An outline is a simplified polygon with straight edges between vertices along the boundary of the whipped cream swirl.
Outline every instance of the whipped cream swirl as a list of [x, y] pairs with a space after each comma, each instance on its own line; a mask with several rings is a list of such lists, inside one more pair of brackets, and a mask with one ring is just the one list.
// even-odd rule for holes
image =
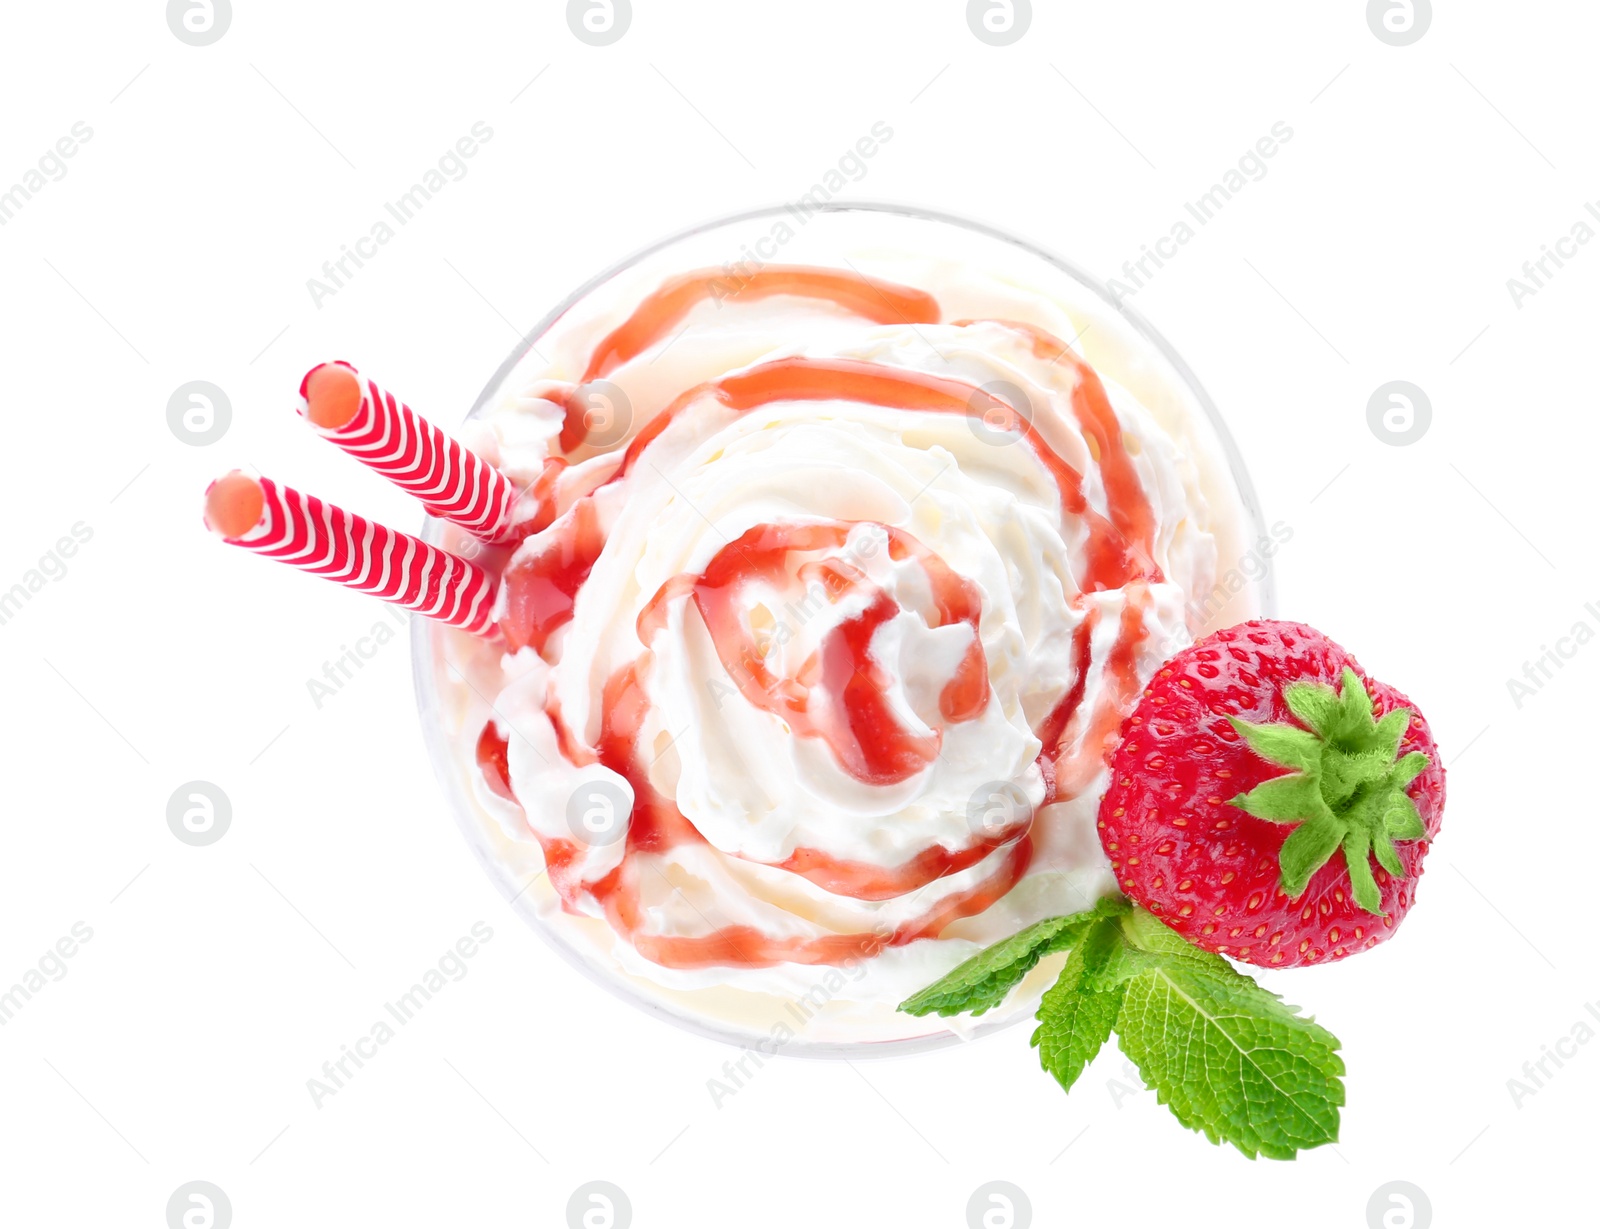
[[1039, 917], [1080, 908], [1113, 886], [1092, 828], [1108, 749], [1151, 672], [1200, 628], [1193, 601], [1215, 585], [1217, 544], [1197, 463], [1136, 398], [1096, 373], [1065, 339], [1032, 322], [955, 314], [931, 292], [838, 269], [772, 266], [731, 285], [714, 269], [675, 278], [611, 317], [608, 331], [573, 328], [553, 364], [578, 378], [528, 381], [502, 397], [485, 444], [523, 489], [524, 540], [503, 561], [499, 643], [479, 671], [496, 695], [477, 744], [481, 799], [512, 842], [538, 844], [561, 912], [604, 924], [621, 967], [666, 987], [736, 986], [790, 994], [816, 980], [818, 965], [867, 970], [849, 994], [894, 1002], [989, 942]]

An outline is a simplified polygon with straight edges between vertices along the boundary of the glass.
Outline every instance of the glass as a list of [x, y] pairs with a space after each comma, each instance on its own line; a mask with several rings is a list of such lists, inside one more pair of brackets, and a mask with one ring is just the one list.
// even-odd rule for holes
[[[638, 298], [669, 276], [695, 268], [724, 267], [731, 276], [769, 262], [831, 265], [896, 281], [895, 261], [913, 253], [975, 265], [1025, 293], [1053, 298], [1094, 323], [1080, 331], [1074, 347], [1099, 371], [1126, 387], [1148, 407], [1183, 415], [1213, 454], [1202, 467], [1241, 511], [1233, 542], [1219, 542], [1218, 577], [1234, 577], [1239, 587], [1206, 612], [1217, 626], [1273, 612], [1274, 594], [1264, 523], [1249, 475], [1221, 416], [1188, 366], [1154, 328], [1083, 271], [1037, 246], [982, 224], [921, 209], [862, 203], [795, 203], [715, 220], [659, 242], [602, 272], [553, 309], [508, 356], [475, 403], [468, 421], [486, 414], [506, 387], [520, 387], [546, 368], [538, 346], [566, 316], [618, 296]], [[671, 991], [606, 964], [599, 952], [582, 948], [539, 916], [537, 903], [554, 892], [537, 872], [542, 864], [536, 844], [518, 852], [473, 797], [469, 775], [478, 771], [472, 750], [487, 702], [448, 660], [452, 632], [418, 615], [412, 625], [413, 670], [425, 742], [456, 821], [479, 863], [511, 904], [569, 963], [633, 1006], [705, 1036], [771, 1053], [773, 1033], [762, 1025], [781, 1016], [783, 997], [726, 990]], [[972, 1021], [896, 1015], [864, 1032], [871, 1039], [799, 1037], [780, 1046], [783, 1053], [815, 1057], [856, 1057], [914, 1052], [995, 1032], [1032, 1015], [1054, 963], [1042, 968], [1005, 1007]], [[429, 519], [422, 535], [430, 542], [458, 549], [464, 541], [453, 528]], [[479, 713], [476, 725], [462, 715], [470, 707]]]

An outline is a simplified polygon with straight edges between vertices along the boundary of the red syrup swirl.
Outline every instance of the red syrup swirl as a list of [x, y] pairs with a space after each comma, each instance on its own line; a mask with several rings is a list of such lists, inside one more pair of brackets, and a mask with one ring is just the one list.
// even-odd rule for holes
[[[1037, 358], [1064, 362], [1075, 378], [1069, 402], [1106, 494], [1103, 514], [1089, 503], [1082, 474], [1052, 449], [1026, 415], [962, 381], [850, 359], [783, 358], [687, 390], [645, 425], [603, 486], [624, 480], [652, 442], [693, 403], [712, 397], [734, 415], [779, 402], [837, 400], [913, 412], [978, 415], [1009, 422], [1057, 484], [1065, 528], [1082, 525], [1086, 565], [1074, 605], [1085, 613], [1073, 636], [1073, 686], [1037, 728], [1047, 804], [1074, 797], [1093, 781], [1123, 713], [1139, 691], [1137, 663], [1151, 584], [1162, 580], [1153, 560], [1154, 518], [1103, 383], [1065, 343], [1033, 325], [986, 320], [1022, 335]], [[669, 604], [688, 599], [706, 625], [725, 670], [750, 705], [783, 718], [798, 737], [820, 738], [843, 771], [868, 784], [896, 784], [927, 769], [939, 751], [943, 730], [907, 731], [885, 697], [893, 678], [871, 652], [875, 634], [902, 608], [848, 559], [839, 558], [851, 526], [827, 522], [759, 525], [719, 552], [700, 574], [675, 576], [654, 595], [637, 620], [642, 645], [664, 626]], [[861, 933], [779, 938], [747, 925], [723, 926], [703, 935], [662, 935], [648, 931], [639, 856], [706, 840], [653, 784], [637, 743], [651, 708], [645, 686], [653, 660], [648, 650], [609, 678], [601, 692], [599, 736], [592, 747], [567, 725], [552, 695], [546, 706], [562, 756], [576, 766], [599, 763], [627, 779], [636, 797], [620, 864], [597, 883], [578, 878], [579, 844], [541, 836], [552, 883], [570, 912], [584, 893], [600, 905], [609, 924], [647, 959], [671, 968], [839, 963], [940, 934], [951, 922], [983, 912], [1017, 885], [1032, 859], [1031, 818], [958, 849], [935, 845], [887, 869], [802, 847], [770, 868], [799, 876], [833, 894], [865, 901], [893, 900], [1002, 852], [994, 872], [897, 927]], [[596, 347], [584, 380], [600, 378], [665, 339], [700, 301], [792, 295], [824, 302], [874, 323], [938, 322], [939, 304], [921, 292], [834, 271], [773, 266], [738, 279], [708, 270], [669, 281]], [[552, 634], [571, 620], [577, 596], [605, 545], [591, 494], [556, 518], [554, 485], [567, 460], [552, 456], [536, 486], [540, 513], [530, 528], [544, 537], [505, 574], [508, 614], [501, 624], [513, 649], [529, 644], [546, 656]], [[927, 575], [933, 604], [919, 613], [930, 628], [965, 623], [973, 629], [973, 644], [939, 694], [940, 716], [946, 726], [979, 717], [989, 701], [987, 662], [976, 633], [982, 604], [978, 590], [907, 533], [885, 525], [892, 560], [914, 559]], [[746, 618], [742, 590], [757, 582], [776, 588], [821, 586], [828, 602], [864, 597], [862, 610], [836, 623], [791, 677], [774, 675]], [[1118, 588], [1130, 593], [1103, 669], [1105, 684], [1094, 705], [1084, 708], [1099, 612], [1084, 596]], [[478, 759], [491, 792], [511, 797], [505, 742], [491, 721], [478, 742]], [[582, 443], [583, 418], [569, 407], [559, 446], [566, 454]]]
[[1147, 585], [1130, 585], [1128, 600], [1121, 613], [1117, 634], [1104, 665], [1105, 692], [1089, 711], [1082, 708], [1092, 656], [1092, 638], [1099, 621], [1099, 610], [1089, 608], [1073, 634], [1074, 683], [1036, 732], [1043, 746], [1038, 762], [1046, 783], [1045, 805], [1075, 797], [1091, 782], [1103, 763], [1125, 712], [1130, 710], [1141, 687], [1137, 666], [1139, 649], [1148, 632], [1143, 617], [1150, 597]]
[[645, 298], [625, 322], [605, 337], [596, 347], [584, 375], [584, 381], [600, 378], [668, 337], [696, 305], [709, 299], [721, 304], [729, 299], [740, 305], [775, 296], [784, 295], [828, 303], [856, 317], [878, 324], [931, 324], [940, 321], [938, 301], [925, 292], [850, 272], [799, 266], [770, 265], [752, 272], [698, 271], [674, 278]]
[[1120, 425], [1098, 373], [1071, 350], [1069, 345], [1034, 325], [1006, 320], [966, 320], [956, 322], [958, 326], [990, 323], [1007, 328], [1028, 339], [1033, 356], [1053, 364], [1064, 362], [1077, 377], [1070, 398], [1073, 414], [1091, 448], [1105, 487], [1108, 515], [1114, 527], [1137, 555], [1139, 564], [1151, 579], [1160, 578], [1151, 555], [1154, 532], [1154, 515], [1141, 484]]
[[[991, 413], [1018, 426], [1021, 439], [1055, 480], [1064, 514], [1086, 525], [1088, 566], [1079, 588], [1084, 592], [1119, 588], [1135, 579], [1161, 579], [1152, 562], [1149, 538], [1129, 540], [1115, 522], [1137, 518], [1117, 505], [1128, 496], [1107, 486], [1109, 517], [1091, 506], [1083, 490], [1083, 475], [1052, 449], [1029, 419], [986, 391], [958, 380], [853, 359], [790, 357], [760, 364], [685, 392], [651, 421], [634, 439], [610, 482], [621, 481], [630, 473], [647, 447], [697, 400], [713, 396], [734, 413], [744, 413], [772, 403], [838, 400], [912, 412], [929, 412], [982, 417]], [[1144, 493], [1133, 483], [1141, 503]]]
[[599, 342], [584, 372], [583, 383], [572, 388], [562, 401], [564, 420], [558, 443], [563, 452], [570, 453], [582, 443], [587, 432], [588, 401], [583, 395], [583, 385], [604, 376], [669, 337], [698, 304], [710, 300], [720, 306], [729, 301], [742, 305], [773, 297], [787, 296], [829, 304], [854, 316], [878, 324], [937, 324], [940, 314], [937, 300], [922, 291], [851, 273], [797, 266], [773, 265], [751, 272], [701, 271], [674, 278], [644, 299], [627, 320]]
[[508, 760], [509, 747], [507, 739], [500, 734], [493, 720], [485, 724], [476, 745], [475, 752], [476, 760], [485, 782], [492, 793], [514, 803], [516, 799], [511, 787]]
[[605, 545], [593, 499], [583, 498], [543, 532], [513, 563], [504, 574], [506, 609], [500, 625], [509, 647], [514, 651], [529, 644], [542, 654], [552, 633], [571, 620], [575, 599]]
[[602, 729], [595, 749], [596, 759], [626, 779], [636, 795], [623, 858], [619, 866], [588, 888], [613, 928], [650, 961], [672, 968], [694, 968], [723, 965], [764, 967], [779, 963], [828, 964], [874, 955], [883, 948], [933, 936], [954, 920], [981, 912], [1010, 890], [1026, 870], [1032, 847], [1025, 836], [1014, 845], [1000, 867], [972, 888], [941, 901], [937, 907], [891, 931], [828, 935], [814, 938], [772, 937], [750, 926], [725, 926], [703, 936], [662, 936], [646, 931], [638, 854], [666, 852], [681, 844], [705, 840], [670, 800], [654, 789], [636, 746], [649, 703], [639, 679], [639, 664], [649, 665], [648, 652], [638, 662], [617, 672], [604, 687]]
[[[672, 578], [648, 603], [638, 619], [639, 639], [647, 645], [663, 622], [666, 605], [679, 596], [691, 596], [711, 636], [724, 669], [753, 708], [781, 717], [798, 737], [822, 738], [843, 770], [868, 785], [901, 783], [927, 768], [939, 752], [941, 734], [908, 732], [894, 713], [889, 697], [894, 678], [870, 652], [874, 633], [901, 612], [893, 596], [874, 585], [854, 563], [836, 556], [804, 563], [791, 575], [786, 571], [789, 555], [844, 547], [851, 524], [762, 524], [720, 549], [699, 576]], [[973, 720], [982, 713], [989, 700], [987, 661], [977, 635], [982, 602], [977, 588], [904, 531], [882, 525], [891, 560], [916, 559], [929, 583], [934, 608], [925, 619], [929, 628], [965, 623], [973, 638], [955, 674], [940, 691], [940, 716], [950, 724]], [[764, 651], [745, 619], [745, 593], [755, 584], [806, 600], [820, 588], [822, 598], [832, 605], [853, 594], [868, 598], [864, 609], [831, 628], [794, 677], [775, 677], [767, 666]]]

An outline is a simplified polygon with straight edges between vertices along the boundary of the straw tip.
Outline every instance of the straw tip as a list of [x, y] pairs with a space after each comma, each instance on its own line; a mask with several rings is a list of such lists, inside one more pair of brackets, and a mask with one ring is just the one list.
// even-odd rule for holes
[[347, 364], [336, 362], [321, 365], [309, 371], [302, 384], [302, 394], [306, 403], [305, 414], [315, 426], [325, 430], [335, 430], [346, 426], [356, 415], [360, 408], [362, 398], [360, 381], [355, 371]]
[[261, 521], [265, 505], [264, 490], [257, 479], [239, 470], [234, 470], [212, 483], [205, 495], [205, 523], [212, 532], [227, 540], [236, 540], [247, 534]]

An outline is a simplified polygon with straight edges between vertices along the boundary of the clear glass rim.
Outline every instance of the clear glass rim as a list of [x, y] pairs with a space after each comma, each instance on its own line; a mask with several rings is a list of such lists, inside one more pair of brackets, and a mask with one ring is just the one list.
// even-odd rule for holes
[[[436, 624], [418, 613], [411, 618], [412, 674], [426, 749], [457, 826], [477, 861], [510, 905], [557, 954], [591, 981], [632, 1007], [695, 1034], [742, 1049], [757, 1048], [787, 1058], [879, 1058], [908, 1056], [992, 1036], [1021, 1022], [1022, 1017], [978, 1021], [963, 1034], [947, 1029], [914, 1038], [853, 1042], [806, 1042], [798, 1038], [770, 1051], [756, 1036], [683, 1014], [598, 971], [534, 912], [525, 886], [518, 888], [482, 842], [474, 816], [475, 801], [462, 789], [454, 752], [439, 720], [433, 646]], [[971, 231], [1024, 251], [1071, 277], [1115, 312], [1171, 366], [1200, 406], [1222, 452], [1248, 523], [1258, 539], [1265, 531], [1265, 520], [1252, 479], [1226, 422], [1194, 372], [1173, 347], [1142, 315], [1116, 298], [1100, 280], [1041, 245], [993, 225], [938, 210], [888, 202], [839, 200], [820, 204], [816, 213], [877, 213], [940, 223]], [[465, 417], [468, 421], [481, 415], [514, 370], [539, 341], [570, 309], [612, 278], [661, 251], [705, 233], [751, 221], [788, 215], [783, 203], [718, 217], [670, 234], [609, 265], [571, 292], [528, 331], [495, 371]], [[1276, 611], [1275, 574], [1269, 557], [1256, 581], [1264, 616]], [[444, 526], [426, 517], [421, 537], [437, 544]]]

